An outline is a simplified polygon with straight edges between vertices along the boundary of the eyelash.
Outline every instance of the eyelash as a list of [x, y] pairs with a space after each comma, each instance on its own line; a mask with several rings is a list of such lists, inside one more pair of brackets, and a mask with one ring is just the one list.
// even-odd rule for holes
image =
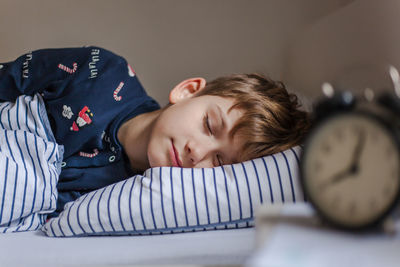
[[[213, 135], [213, 133], [211, 127], [210, 128], [209, 117], [207, 113], [204, 119], [205, 127], [210, 134]], [[218, 162], [218, 166], [222, 166], [223, 164], [221, 160], [219, 155], [216, 155], [217, 160]]]
[[208, 114], [206, 114], [205, 119], [205, 124], [206, 128], [211, 135], [213, 135], [212, 129], [211, 129], [209, 121], [209, 117]]
[[221, 160], [219, 155], [215, 156], [217, 157], [218, 165], [218, 166], [222, 166], [223, 164], [223, 162]]

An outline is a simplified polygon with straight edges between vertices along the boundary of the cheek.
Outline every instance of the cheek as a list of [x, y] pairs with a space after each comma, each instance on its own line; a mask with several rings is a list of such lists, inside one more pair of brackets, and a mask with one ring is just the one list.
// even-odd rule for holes
[[167, 116], [163, 117], [156, 123], [153, 130], [162, 133], [166, 135], [174, 136], [183, 134], [183, 133], [198, 129], [197, 123], [198, 119], [195, 114], [185, 113], [183, 112], [179, 114], [174, 113], [175, 116]]
[[164, 141], [168, 139], [162, 137], [156, 134], [151, 134], [149, 142], [147, 148], [147, 157], [150, 167], [166, 166], [166, 152], [168, 148], [166, 144], [168, 142]]
[[148, 147], [147, 150], [147, 157], [150, 167], [155, 167], [160, 165], [160, 161], [159, 154], [161, 153], [157, 153], [157, 151], [151, 142], [150, 142]]
[[178, 116], [174, 110], [166, 110], [161, 114], [155, 122], [154, 126], [153, 127], [153, 133], [156, 134], [161, 132], [162, 133], [166, 132], [167, 133], [170, 129], [174, 127], [174, 121], [178, 120]]
[[149, 140], [147, 148], [147, 156], [149, 163], [151, 167], [166, 166], [170, 166], [168, 155], [171, 144], [171, 138], [175, 139], [178, 138], [179, 129], [177, 129], [175, 124], [171, 117], [165, 115], [169, 114], [162, 114], [154, 123], [152, 130], [150, 134]]

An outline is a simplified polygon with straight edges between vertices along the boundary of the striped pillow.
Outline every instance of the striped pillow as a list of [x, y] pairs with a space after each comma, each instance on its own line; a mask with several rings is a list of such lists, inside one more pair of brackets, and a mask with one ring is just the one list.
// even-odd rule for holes
[[36, 230], [44, 224], [47, 214], [55, 210], [56, 206], [57, 193], [56, 186], [60, 169], [59, 165], [61, 161], [62, 147], [57, 145], [51, 132], [43, 102], [40, 96], [20, 96], [15, 103], [6, 102], [0, 103], [0, 201], [0, 233]]
[[299, 182], [298, 171], [298, 160], [300, 148], [295, 147], [283, 152], [242, 163], [213, 168], [192, 169], [188, 168], [162, 167], [149, 169], [142, 175], [137, 175], [125, 180], [89, 193], [72, 202], [67, 203], [63, 212], [56, 218], [50, 219], [42, 229], [49, 236], [126, 235], [150, 234], [233, 228], [249, 227], [253, 225], [254, 208], [261, 203], [303, 202], [304, 198]]

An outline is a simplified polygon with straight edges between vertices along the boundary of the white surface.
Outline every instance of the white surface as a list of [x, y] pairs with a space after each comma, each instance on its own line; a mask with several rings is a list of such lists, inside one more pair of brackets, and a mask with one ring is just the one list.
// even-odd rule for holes
[[398, 233], [392, 235], [386, 234], [382, 232], [352, 233], [339, 231], [316, 224], [313, 216], [309, 209], [305, 208], [303, 204], [297, 204], [293, 210], [293, 205], [288, 205], [281, 210], [282, 217], [280, 223], [275, 214], [273, 216], [276, 223], [263, 245], [251, 259], [248, 263], [248, 267], [267, 267], [271, 266], [276, 267], [300, 267], [304, 266], [311, 267], [350, 267], [361, 266], [366, 267], [381, 266], [390, 267], [399, 266], [400, 262], [400, 225], [397, 221], [395, 226]]
[[112, 236], [69, 238], [48, 238], [41, 232], [12, 233], [0, 235], [0, 267], [23, 266], [104, 266], [150, 264], [193, 264], [198, 265], [243, 264], [254, 250], [254, 228], [244, 228], [246, 229], [223, 230], [176, 234], [145, 236]]

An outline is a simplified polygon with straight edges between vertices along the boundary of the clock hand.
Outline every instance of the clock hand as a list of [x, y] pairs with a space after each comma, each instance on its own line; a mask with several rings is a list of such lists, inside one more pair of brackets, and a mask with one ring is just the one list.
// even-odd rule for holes
[[358, 141], [353, 153], [352, 162], [349, 169], [350, 170], [350, 174], [354, 174], [358, 173], [361, 155], [361, 153], [365, 145], [365, 140], [366, 138], [365, 131], [359, 129], [359, 136]]
[[327, 180], [323, 183], [320, 185], [320, 189], [323, 190], [324, 190], [330, 185], [335, 184], [345, 179], [350, 177], [353, 173], [352, 166], [351, 164], [350, 166], [343, 170], [337, 173], [331, 178]]
[[336, 174], [330, 179], [321, 185], [321, 190], [325, 189], [328, 186], [332, 184], [335, 184], [347, 178], [351, 177], [352, 171], [352, 166], [349, 167], [351, 168], [347, 168]]
[[333, 184], [335, 184], [345, 179], [355, 177], [354, 175], [358, 173], [360, 161], [361, 153], [365, 144], [365, 132], [361, 130], [360, 128], [358, 141], [354, 150], [351, 163], [349, 167], [334, 175], [333, 178], [329, 179], [326, 183], [322, 184], [321, 189], [325, 189], [328, 185]]

